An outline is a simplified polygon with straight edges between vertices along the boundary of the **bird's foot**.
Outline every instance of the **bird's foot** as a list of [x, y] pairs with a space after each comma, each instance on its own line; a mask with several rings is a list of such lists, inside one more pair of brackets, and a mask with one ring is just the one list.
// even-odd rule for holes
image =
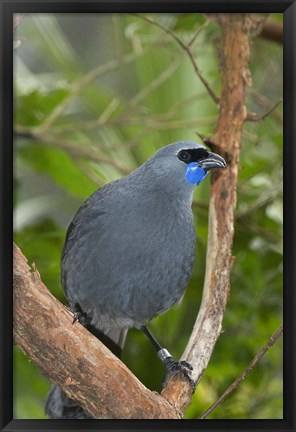
[[181, 373], [183, 377], [187, 380], [190, 385], [193, 393], [195, 389], [195, 382], [191, 379], [190, 374], [193, 369], [191, 365], [188, 362], [184, 361], [175, 361], [171, 358], [168, 358], [165, 362], [166, 372], [163, 383], [163, 386], [166, 386], [171, 377], [179, 373]]
[[187, 361], [180, 360], [182, 361], [174, 361], [170, 354], [169, 354], [167, 350], [163, 349], [158, 354], [164, 364], [166, 369], [166, 373], [162, 384], [164, 388], [171, 378], [173, 376], [177, 374], [181, 373], [183, 377], [187, 380], [190, 385], [193, 393], [195, 389], [195, 382], [191, 379], [190, 374], [193, 368]]
[[81, 324], [86, 327], [89, 325], [90, 325], [90, 319], [85, 312], [82, 311], [81, 306], [77, 303], [73, 304], [75, 305], [70, 305], [70, 307], [73, 313], [73, 320], [72, 324], [73, 324], [77, 321]]

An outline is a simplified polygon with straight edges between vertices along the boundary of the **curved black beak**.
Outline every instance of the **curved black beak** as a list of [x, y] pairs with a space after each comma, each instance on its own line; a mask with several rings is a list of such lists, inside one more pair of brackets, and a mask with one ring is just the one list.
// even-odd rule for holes
[[219, 155], [215, 153], [209, 152], [208, 151], [208, 155], [204, 158], [198, 161], [198, 163], [203, 169], [208, 170], [212, 169], [213, 168], [225, 168], [227, 165], [224, 159]]

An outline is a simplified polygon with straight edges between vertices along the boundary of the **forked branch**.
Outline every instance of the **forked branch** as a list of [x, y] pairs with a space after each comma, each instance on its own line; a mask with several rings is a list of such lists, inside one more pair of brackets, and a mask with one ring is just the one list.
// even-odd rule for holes
[[[222, 90], [220, 100], [220, 111], [215, 133], [209, 140], [213, 148], [225, 158], [228, 164], [227, 169], [218, 171], [212, 174], [211, 195], [209, 210], [209, 216], [206, 267], [202, 301], [199, 313], [188, 344], [182, 357], [194, 366], [193, 379], [198, 384], [201, 379], [209, 361], [217, 339], [222, 331], [222, 322], [230, 287], [230, 274], [234, 260], [232, 256], [232, 247], [234, 228], [234, 211], [236, 204], [236, 192], [240, 145], [243, 127], [247, 114], [245, 103], [247, 87], [252, 84], [249, 70], [250, 44], [249, 36], [260, 27], [258, 15], [248, 14], [216, 14], [210, 18], [215, 19], [220, 24], [222, 31]], [[184, 411], [190, 402], [188, 387], [185, 383], [172, 380], [162, 393], [165, 396], [170, 393], [170, 401], [176, 406], [182, 406]], [[265, 16], [260, 19], [263, 24]]]

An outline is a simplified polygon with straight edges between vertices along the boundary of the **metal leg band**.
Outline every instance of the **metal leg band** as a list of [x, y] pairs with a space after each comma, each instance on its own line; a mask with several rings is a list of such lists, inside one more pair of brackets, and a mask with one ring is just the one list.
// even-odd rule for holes
[[169, 354], [168, 350], [163, 348], [164, 349], [159, 350], [157, 353], [158, 356], [163, 363], [165, 363], [165, 361], [169, 358], [171, 359], [172, 357], [170, 353]]

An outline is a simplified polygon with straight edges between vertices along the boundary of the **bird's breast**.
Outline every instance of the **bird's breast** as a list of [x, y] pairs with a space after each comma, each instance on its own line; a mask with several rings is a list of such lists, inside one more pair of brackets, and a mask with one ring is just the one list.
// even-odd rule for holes
[[195, 233], [192, 214], [190, 206], [183, 208], [173, 201], [168, 199], [160, 200], [139, 198], [136, 206], [130, 206], [131, 199], [100, 208], [90, 208], [84, 216], [85, 223], [76, 220], [63, 255], [62, 266], [62, 280], [69, 301], [73, 303], [77, 302], [93, 319], [101, 327], [106, 322], [110, 326], [120, 326], [127, 322], [129, 326], [138, 326], [170, 307], [182, 297], [191, 274], [195, 253]]

